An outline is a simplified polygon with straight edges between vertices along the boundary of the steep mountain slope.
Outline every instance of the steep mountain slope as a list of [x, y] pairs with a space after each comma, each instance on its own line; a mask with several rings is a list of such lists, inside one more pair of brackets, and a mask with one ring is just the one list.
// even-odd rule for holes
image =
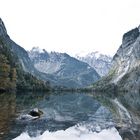
[[113, 63], [114, 63], [113, 65], [112, 72], [114, 72], [112, 79], [113, 84], [114, 83], [118, 83], [124, 76], [125, 75], [132, 72], [135, 69], [140, 66], [140, 39], [139, 30], [140, 29], [136, 28], [132, 30], [125, 34], [124, 33], [122, 44], [116, 54], [113, 59]]
[[50, 88], [48, 82], [41, 81], [39, 80], [31, 74], [29, 73], [32, 65], [29, 63], [31, 62], [26, 51], [11, 40], [7, 33], [5, 26], [2, 20], [0, 18], [0, 89], [4, 91], [4, 90], [19, 89], [29, 90], [44, 89], [48, 90]]
[[[139, 28], [136, 28], [128, 32], [123, 35], [122, 45], [121, 45], [113, 59], [113, 67], [111, 71], [110, 72], [111, 81], [110, 82], [116, 85], [118, 90], [117, 95], [118, 100], [126, 107], [130, 116], [129, 121], [128, 121], [125, 117], [125, 120], [127, 120], [127, 124], [129, 124], [129, 122], [130, 121], [133, 125], [132, 124], [130, 128], [128, 128], [127, 132], [132, 135], [132, 138], [128, 138], [130, 139], [139, 140], [140, 136], [140, 127], [139, 129], [140, 121], [140, 75], [140, 35]], [[119, 132], [123, 134], [125, 132], [122, 130]], [[128, 136], [123, 136], [126, 137]]]
[[125, 103], [136, 109], [136, 108], [140, 107], [140, 64], [140, 35], [139, 28], [136, 28], [128, 32], [123, 35], [122, 44], [115, 55], [113, 59], [113, 65], [108, 75], [94, 85], [93, 87], [97, 89], [101, 89], [104, 90], [104, 89], [108, 90], [108, 88], [114, 89], [115, 92], [119, 92], [117, 94], [119, 95], [121, 91], [122, 93], [123, 91], [123, 96], [119, 96]]
[[124, 102], [132, 108], [136, 110], [138, 110], [140, 107], [140, 35], [139, 28], [136, 28], [132, 30], [125, 34], [124, 33], [122, 44], [118, 50], [116, 54], [113, 59], [113, 67], [111, 71], [112, 78], [111, 79], [111, 83], [113, 83], [118, 86], [119, 90], [124, 91], [126, 91], [127, 92], [123, 94], [123, 97], [120, 96], [122, 101]]
[[104, 76], [107, 75], [111, 67], [112, 62], [111, 64], [112, 58], [109, 56], [101, 54], [98, 52], [91, 52], [93, 53], [89, 53], [83, 56], [81, 56], [77, 54], [75, 57], [79, 60], [87, 63], [92, 67], [98, 72], [100, 76]]
[[[121, 126], [118, 127], [123, 128], [119, 130], [122, 135], [129, 140], [129, 139], [138, 140], [139, 140], [140, 136], [139, 125], [140, 127], [140, 74], [140, 28], [136, 28], [131, 30], [123, 35], [122, 43], [120, 47], [115, 55], [113, 59], [113, 66], [109, 72], [109, 74], [93, 85], [93, 89], [96, 90], [105, 91], [105, 95], [113, 98], [112, 101], [115, 106], [115, 108], [120, 108], [116, 112], [116, 116]], [[128, 135], [130, 135], [133, 137], [128, 137]], [[123, 112], [122, 114], [122, 110], [124, 110]]]
[[[113, 58], [112, 65], [113, 65], [109, 72], [109, 74], [98, 82], [95, 86], [103, 84], [107, 85], [108, 84], [117, 85], [115, 86], [119, 87], [119, 90], [130, 90], [128, 89], [131, 84], [131, 89], [134, 93], [134, 89], [138, 92], [139, 90], [138, 88], [140, 78], [139, 76], [140, 58], [140, 35], [139, 28], [136, 28], [128, 32], [123, 35], [122, 44]], [[138, 86], [137, 88], [132, 89], [132, 84], [134, 87]], [[127, 86], [127, 87], [125, 86], [126, 84]], [[128, 80], [129, 82], [126, 81]]]
[[0, 35], [3, 40], [3, 41], [6, 45], [10, 47], [11, 51], [18, 56], [19, 60], [21, 63], [24, 70], [24, 71], [29, 72], [32, 70], [32, 71], [36, 71], [33, 69], [33, 66], [31, 62], [29, 56], [28, 58], [28, 53], [21, 47], [14, 42], [15, 41], [12, 41], [7, 33], [7, 31], [3, 22], [1, 18], [0, 20]]
[[33, 48], [29, 53], [29, 55], [36, 69], [41, 72], [44, 73], [52, 75], [56, 77], [59, 84], [60, 85], [62, 85], [70, 87], [85, 87], [89, 85], [93, 82], [97, 81], [100, 77], [96, 71], [90, 66], [89, 65], [74, 58], [65, 53], [61, 53], [53, 52], [49, 53], [45, 50], [43, 50], [40, 52], [38, 48]]

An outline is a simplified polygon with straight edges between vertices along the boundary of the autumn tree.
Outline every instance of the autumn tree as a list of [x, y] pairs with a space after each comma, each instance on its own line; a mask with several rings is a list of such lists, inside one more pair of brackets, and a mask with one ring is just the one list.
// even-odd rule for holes
[[0, 54], [0, 88], [3, 89], [7, 89], [9, 87], [10, 83], [10, 76], [9, 78], [10, 72], [10, 65], [8, 64], [8, 60], [7, 59], [4, 55]]

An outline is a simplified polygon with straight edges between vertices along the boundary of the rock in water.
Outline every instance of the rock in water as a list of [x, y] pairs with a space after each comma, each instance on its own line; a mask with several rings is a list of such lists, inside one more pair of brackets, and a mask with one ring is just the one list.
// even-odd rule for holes
[[27, 121], [34, 120], [40, 118], [40, 116], [44, 113], [42, 111], [37, 108], [36, 108], [32, 110], [27, 114], [22, 115], [24, 114], [22, 114], [19, 118], [21, 120]]
[[34, 109], [29, 112], [29, 116], [30, 115], [33, 117], [39, 117], [44, 113], [42, 111], [37, 108]]

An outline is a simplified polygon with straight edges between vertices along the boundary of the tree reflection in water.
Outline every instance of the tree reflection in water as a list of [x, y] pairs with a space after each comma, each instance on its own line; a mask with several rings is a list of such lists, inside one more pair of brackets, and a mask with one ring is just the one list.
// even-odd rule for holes
[[0, 139], [2, 140], [6, 138], [3, 138], [7, 135], [10, 130], [10, 126], [11, 120], [14, 120], [11, 118], [14, 118], [16, 110], [16, 94], [14, 93], [4, 93], [0, 94]]

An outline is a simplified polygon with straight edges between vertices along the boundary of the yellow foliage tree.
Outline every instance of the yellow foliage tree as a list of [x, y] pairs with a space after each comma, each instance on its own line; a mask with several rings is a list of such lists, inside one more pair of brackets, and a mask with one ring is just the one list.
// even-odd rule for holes
[[10, 72], [10, 64], [9, 66], [7, 58], [3, 55], [1, 53], [0, 58], [0, 87], [1, 89], [5, 89], [9, 88], [10, 84], [10, 76], [9, 78]]

